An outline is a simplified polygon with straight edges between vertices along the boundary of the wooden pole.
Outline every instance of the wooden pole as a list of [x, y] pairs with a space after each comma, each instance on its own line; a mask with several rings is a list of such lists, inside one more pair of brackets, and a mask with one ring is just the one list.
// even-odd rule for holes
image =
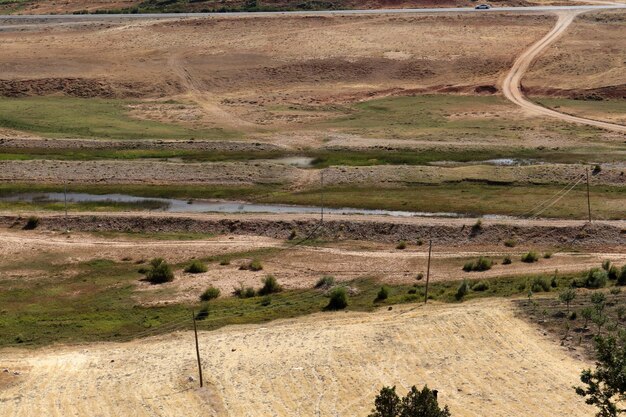
[[320, 196], [321, 200], [321, 223], [323, 223], [324, 209], [324, 170], [322, 170], [320, 180], [321, 178], [321, 192]]
[[196, 322], [194, 313], [192, 310], [192, 318], [194, 326], [195, 343], [197, 358], [199, 377], [200, 387], [203, 387], [203, 378], [201, 362], [199, 348], [197, 330]]
[[590, 198], [590, 193], [589, 174], [589, 169], [587, 166], [586, 170], [587, 190], [588, 213], [588, 219], [590, 224], [592, 221], [591, 213]]
[[431, 257], [432, 251], [432, 239], [430, 239], [429, 242], [429, 251], [428, 256], [427, 271], [426, 282], [425, 291], [424, 302], [427, 303], [428, 297], [429, 280], [430, 272]]

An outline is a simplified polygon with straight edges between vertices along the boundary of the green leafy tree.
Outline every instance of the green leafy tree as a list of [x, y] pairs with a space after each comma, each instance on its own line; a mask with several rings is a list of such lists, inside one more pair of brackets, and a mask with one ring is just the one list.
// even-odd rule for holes
[[618, 407], [626, 401], [626, 336], [623, 332], [618, 336], [609, 336], [605, 337], [599, 336], [595, 337], [596, 365], [596, 370], [586, 369], [581, 372], [581, 381], [585, 386], [575, 388], [577, 394], [585, 398], [586, 403], [598, 407], [597, 417], [615, 417], [625, 413], [626, 409]]
[[395, 386], [391, 387], [383, 387], [375, 399], [374, 408], [369, 416], [370, 417], [397, 417], [399, 413], [401, 401], [395, 390]]
[[398, 417], [450, 417], [450, 413], [448, 408], [446, 405], [443, 409], [439, 407], [436, 394], [426, 386], [420, 391], [414, 385], [406, 396], [402, 400], [400, 414], [399, 412]]
[[559, 300], [567, 305], [567, 314], [569, 314], [570, 310], [570, 306], [571, 302], [575, 299], [576, 295], [576, 291], [572, 288], [568, 288], [564, 290], [559, 294]]

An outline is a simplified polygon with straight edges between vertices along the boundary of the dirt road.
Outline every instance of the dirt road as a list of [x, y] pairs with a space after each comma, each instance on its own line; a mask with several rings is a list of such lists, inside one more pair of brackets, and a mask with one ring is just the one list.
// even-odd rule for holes
[[551, 31], [517, 58], [502, 84], [502, 90], [505, 96], [511, 101], [531, 113], [538, 115], [542, 115], [557, 118], [564, 121], [582, 124], [619, 132], [626, 133], [626, 126], [618, 124], [599, 121], [571, 115], [559, 112], [534, 103], [527, 99], [523, 94], [521, 82], [524, 75], [537, 56], [559, 38], [567, 29], [577, 16], [584, 12], [581, 10], [572, 10], [559, 13], [558, 21]]
[[10, 369], [10, 374], [0, 374], [8, 386], [0, 393], [3, 415], [17, 417], [37, 415], [160, 416], [296, 416], [366, 416], [370, 410], [375, 393], [383, 385], [395, 385], [402, 395], [412, 385], [428, 385], [439, 390], [441, 401], [450, 406], [453, 415], [462, 417], [477, 416], [588, 416], [593, 412], [571, 389], [586, 362], [575, 358], [533, 326], [516, 317], [509, 301], [494, 300], [456, 305], [403, 306], [373, 313], [323, 313], [295, 320], [276, 321], [262, 326], [238, 326], [199, 334], [206, 386], [201, 390], [187, 378], [197, 375], [192, 333], [181, 333], [123, 344], [103, 344], [32, 351], [3, 351], [0, 367]]

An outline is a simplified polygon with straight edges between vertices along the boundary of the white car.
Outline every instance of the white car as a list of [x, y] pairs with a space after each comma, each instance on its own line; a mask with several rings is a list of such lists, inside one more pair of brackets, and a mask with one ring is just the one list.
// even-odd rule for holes
[[491, 6], [487, 4], [482, 4], [475, 6], [475, 9], [480, 10], [486, 10], [491, 8]]

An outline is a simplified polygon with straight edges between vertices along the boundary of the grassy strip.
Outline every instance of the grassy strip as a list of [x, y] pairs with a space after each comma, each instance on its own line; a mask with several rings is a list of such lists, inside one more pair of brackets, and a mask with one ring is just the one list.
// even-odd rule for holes
[[30, 97], [28, 98], [0, 98], [0, 127], [27, 132], [31, 132], [48, 137], [59, 138], [67, 137], [74, 138], [142, 139], [156, 139], [165, 138], [180, 139], [203, 138], [226, 138], [233, 137], [235, 133], [218, 128], [214, 129], [193, 129], [180, 125], [130, 118], [128, 107], [133, 101], [110, 99], [86, 99], [66, 97]]
[[[27, 268], [44, 271], [50, 278], [36, 280], [0, 280], [0, 346], [20, 345], [27, 346], [40, 346], [58, 342], [68, 343], [100, 341], [121, 341], [136, 337], [182, 329], [189, 329], [191, 324], [187, 319], [191, 309], [199, 310], [201, 303], [172, 304], [161, 307], [146, 307], [136, 304], [134, 284], [141, 276], [136, 270], [139, 265], [102, 259], [88, 261], [72, 266], [77, 272], [68, 276], [63, 274], [66, 265], [55, 264], [54, 257], [42, 257], [27, 265], [5, 265], [1, 270]], [[211, 301], [208, 305], [208, 318], [199, 322], [200, 329], [214, 329], [230, 324], [259, 323], [280, 318], [295, 317], [321, 311], [329, 301], [324, 291], [311, 289], [305, 290], [285, 291], [271, 296], [243, 299], [228, 297]], [[375, 301], [381, 283], [372, 277], [364, 277], [344, 284], [359, 290], [349, 300], [349, 310], [370, 311], [382, 305], [423, 301], [423, 284], [388, 286], [389, 296], [385, 301]], [[488, 286], [476, 291], [470, 289], [465, 299], [526, 295], [536, 276], [499, 277], [488, 281]], [[460, 281], [431, 283], [429, 295], [434, 300], [444, 302], [458, 302], [456, 294]], [[557, 286], [554, 290], [565, 287], [581, 274], [562, 275], [556, 280]], [[230, 254], [234, 257], [249, 257], [251, 253]]]
[[[497, 185], [461, 182], [430, 185], [413, 185], [399, 188], [329, 187], [324, 189], [324, 202], [331, 207], [349, 207], [373, 209], [383, 209], [422, 212], [452, 212], [476, 216], [485, 214], [516, 215], [523, 215], [540, 203], [554, 196], [562, 187], [551, 185]], [[615, 219], [623, 219], [623, 206], [626, 187], [592, 186], [591, 198], [595, 215], [602, 218]], [[581, 186], [568, 194], [557, 203], [541, 214], [542, 217], [552, 217], [572, 219], [584, 219], [587, 213], [586, 192]], [[264, 203], [282, 203], [302, 205], [318, 205], [320, 200], [320, 190], [307, 190], [299, 192], [280, 191], [258, 199]]]
[[54, 149], [33, 147], [35, 148], [2, 148], [0, 160], [98, 160], [179, 159], [185, 162], [221, 162], [267, 160], [284, 157], [296, 156], [313, 158], [312, 168], [325, 168], [331, 166], [415, 165], [425, 165], [442, 161], [465, 163], [505, 158], [557, 163], [586, 163], [598, 161], [609, 162], [623, 161], [626, 157], [618, 152], [610, 152], [605, 149], [594, 149], [555, 151], [519, 148], [509, 150], [465, 149], [457, 151], [376, 149], [372, 150], [306, 150], [295, 153], [283, 151], [214, 151], [192, 150], [108, 149]]
[[[523, 215], [540, 203], [552, 198], [563, 187], [556, 185], [527, 185], [491, 184], [467, 182], [424, 185], [420, 184], [392, 188], [343, 186], [324, 188], [324, 202], [329, 207], [343, 207], [396, 210], [422, 212], [452, 212], [475, 216], [487, 214], [514, 215]], [[119, 193], [145, 197], [191, 199], [221, 199], [242, 200], [270, 204], [318, 205], [320, 200], [320, 189], [314, 189], [297, 192], [286, 190], [280, 185], [245, 186], [239, 187], [200, 185], [115, 185], [71, 185], [67, 191], [96, 194]], [[623, 205], [626, 187], [595, 186], [591, 188], [592, 209], [598, 218], [613, 219], [623, 219]], [[587, 217], [586, 191], [582, 185], [562, 198], [559, 202], [541, 214], [542, 217], [550, 217], [572, 219], [583, 219]], [[0, 197], [25, 193], [48, 192], [62, 192], [62, 186], [50, 184], [0, 184]], [[63, 210], [63, 204], [2, 202], [0, 208], [6, 210]], [[107, 203], [76, 203], [72, 210], [106, 210]], [[84, 208], [78, 204], [90, 204]], [[119, 210], [124, 209], [119, 206], [113, 208]]]

